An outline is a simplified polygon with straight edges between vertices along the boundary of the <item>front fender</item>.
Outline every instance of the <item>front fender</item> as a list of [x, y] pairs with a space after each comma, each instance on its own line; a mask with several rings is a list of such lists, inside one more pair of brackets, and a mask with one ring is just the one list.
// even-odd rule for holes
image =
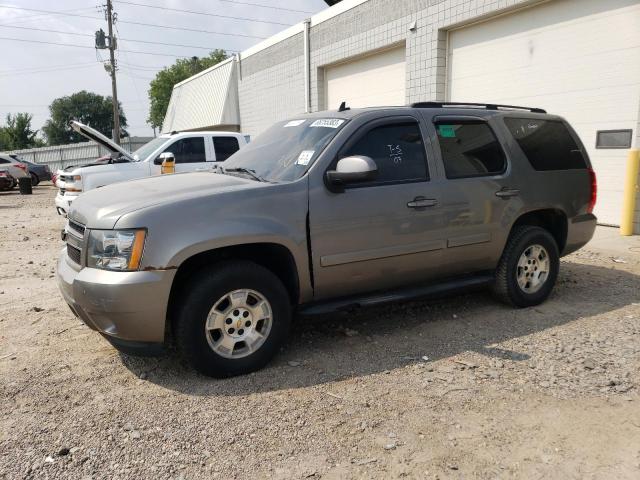
[[296, 182], [279, 184], [256, 183], [254, 188], [215, 193], [204, 196], [144, 208], [122, 216], [116, 224], [116, 228], [147, 228], [147, 235], [141, 268], [148, 269], [175, 269], [192, 256], [208, 251], [226, 247], [260, 243], [267, 243], [281, 245], [290, 251], [297, 267], [302, 298], [310, 292], [311, 285], [308, 255], [306, 222], [308, 209], [308, 195], [307, 182], [304, 178]]

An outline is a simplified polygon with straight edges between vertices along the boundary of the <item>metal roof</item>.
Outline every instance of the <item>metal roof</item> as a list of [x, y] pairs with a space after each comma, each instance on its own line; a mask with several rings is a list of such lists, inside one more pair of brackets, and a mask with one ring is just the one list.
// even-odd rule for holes
[[230, 58], [174, 86], [169, 104], [162, 127], [162, 132], [182, 131], [220, 126], [240, 126], [238, 99], [236, 62], [234, 58]]

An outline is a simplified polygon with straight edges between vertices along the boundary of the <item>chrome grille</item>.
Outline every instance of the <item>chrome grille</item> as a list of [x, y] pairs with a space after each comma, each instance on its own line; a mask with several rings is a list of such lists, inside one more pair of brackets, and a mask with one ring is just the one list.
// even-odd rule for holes
[[79, 266], [81, 263], [81, 254], [82, 256], [81, 250], [71, 245], [67, 244], [67, 254], [71, 260], [78, 264]]
[[70, 220], [68, 222], [69, 228], [77, 233], [82, 237], [84, 236], [85, 228], [85, 227], [77, 223]]
[[70, 259], [78, 265], [82, 265], [82, 258], [84, 242], [85, 226], [79, 223], [69, 220], [68, 220], [66, 228], [67, 236], [66, 234], [67, 254]]

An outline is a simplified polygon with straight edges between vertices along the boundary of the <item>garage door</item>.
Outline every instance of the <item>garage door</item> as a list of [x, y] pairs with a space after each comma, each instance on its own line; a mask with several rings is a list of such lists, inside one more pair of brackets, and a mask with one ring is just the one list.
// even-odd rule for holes
[[600, 222], [618, 225], [620, 221], [625, 164], [627, 150], [596, 149], [596, 132], [600, 130], [633, 129], [634, 138], [637, 132], [640, 98], [640, 3], [636, 0], [558, 0], [450, 32], [448, 59], [448, 97], [450, 101], [490, 102], [541, 107], [567, 118], [577, 131], [587, 148], [598, 177], [598, 202], [596, 210]]
[[405, 105], [405, 50], [404, 46], [388, 50], [325, 68], [326, 94], [326, 105], [328, 109], [336, 109], [345, 100], [350, 107]]

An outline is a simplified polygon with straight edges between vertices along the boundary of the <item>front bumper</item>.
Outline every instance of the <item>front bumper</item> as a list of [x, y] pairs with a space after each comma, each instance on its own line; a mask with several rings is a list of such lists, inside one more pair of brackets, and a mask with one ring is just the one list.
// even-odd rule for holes
[[164, 270], [125, 272], [114, 272], [90, 268], [75, 269], [63, 248], [58, 261], [57, 282], [62, 295], [73, 311], [87, 326], [102, 333], [118, 348], [125, 351], [127, 345], [133, 346], [145, 344], [152, 346], [164, 343], [168, 300], [175, 270]]
[[57, 212], [61, 215], [66, 217], [69, 211], [71, 204], [79, 195], [61, 195], [59, 191], [55, 198], [55, 203]]

